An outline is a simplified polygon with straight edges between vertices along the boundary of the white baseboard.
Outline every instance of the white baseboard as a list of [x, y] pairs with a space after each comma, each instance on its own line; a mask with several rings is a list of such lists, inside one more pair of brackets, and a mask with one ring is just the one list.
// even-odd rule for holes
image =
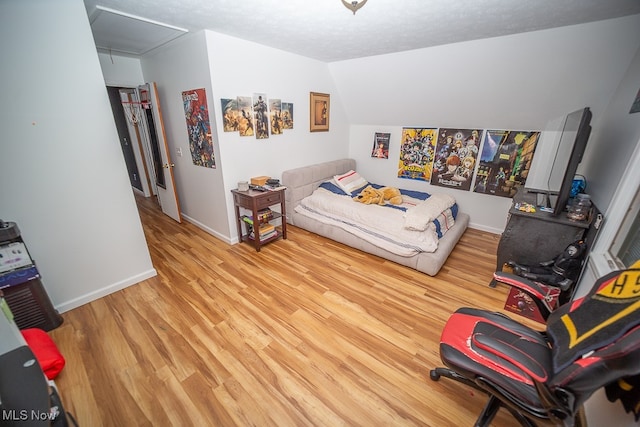
[[183, 213], [182, 218], [189, 222], [193, 224], [204, 231], [225, 242], [229, 244], [233, 244], [238, 243], [238, 239], [231, 239], [227, 236], [225, 236], [208, 227], [200, 222], [188, 216]]
[[504, 229], [500, 229], [492, 227], [488, 227], [484, 225], [480, 224], [473, 223], [469, 223], [468, 227], [471, 228], [478, 230], [487, 232], [500, 235], [503, 233]]
[[157, 275], [157, 271], [153, 268], [144, 272], [121, 281], [89, 293], [60, 304], [56, 305], [55, 308], [59, 313], [63, 313], [95, 300], [103, 297]]

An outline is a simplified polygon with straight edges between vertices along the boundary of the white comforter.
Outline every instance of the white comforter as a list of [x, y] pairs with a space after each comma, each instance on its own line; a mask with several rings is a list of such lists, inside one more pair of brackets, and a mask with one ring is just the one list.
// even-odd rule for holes
[[377, 205], [367, 205], [356, 202], [349, 196], [335, 194], [323, 188], [317, 188], [312, 195], [303, 199], [295, 209], [297, 213], [314, 219], [326, 224], [337, 226], [367, 241], [388, 251], [401, 256], [411, 256], [421, 252], [434, 252], [438, 246], [438, 240], [435, 225], [431, 222], [421, 231], [405, 228], [405, 211]]

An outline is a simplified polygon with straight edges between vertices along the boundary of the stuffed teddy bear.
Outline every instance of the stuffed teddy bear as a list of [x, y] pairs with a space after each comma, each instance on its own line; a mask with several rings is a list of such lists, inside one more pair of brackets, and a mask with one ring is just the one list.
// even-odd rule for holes
[[360, 202], [366, 204], [377, 204], [381, 205], [384, 204], [384, 199], [382, 191], [380, 191], [369, 185], [362, 190], [358, 195], [353, 198], [355, 201]]
[[354, 197], [354, 200], [365, 204], [373, 204], [384, 205], [386, 201], [397, 206], [402, 203], [402, 197], [398, 189], [390, 187], [384, 187], [377, 189], [369, 185], [362, 190], [361, 193]]
[[380, 189], [383, 193], [383, 199], [391, 204], [396, 205], [400, 205], [403, 201], [402, 196], [399, 189], [391, 187], [384, 187]]

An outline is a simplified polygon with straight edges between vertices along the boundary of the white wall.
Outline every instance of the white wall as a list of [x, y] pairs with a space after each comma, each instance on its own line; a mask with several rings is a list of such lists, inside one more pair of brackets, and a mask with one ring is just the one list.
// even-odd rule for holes
[[0, 218], [18, 223], [25, 241], [42, 275], [43, 284], [55, 306], [62, 312], [156, 274], [153, 268], [130, 186], [85, 8], [81, 0], [0, 1], [0, 51], [4, 54], [0, 71], [1, 112], [0, 117]]
[[[282, 171], [291, 168], [348, 156], [348, 123], [326, 64], [321, 62], [213, 32], [205, 31], [179, 38], [141, 58], [144, 80], [157, 82], [160, 93], [168, 141], [175, 165], [174, 172], [181, 207], [185, 218], [229, 243], [238, 241], [230, 190], [236, 188], [238, 181], [248, 180], [253, 176], [266, 175], [279, 178]], [[294, 128], [264, 140], [258, 140], [254, 137], [240, 137], [237, 132], [222, 132], [221, 98], [234, 98], [238, 96], [253, 96], [254, 93], [266, 93], [268, 98], [277, 98], [294, 104]], [[182, 91], [205, 87], [212, 127], [217, 168], [213, 169], [193, 165], [189, 152], [189, 144], [181, 96]], [[311, 91], [331, 94], [330, 132], [309, 133], [309, 95]], [[176, 156], [178, 149], [182, 149], [183, 157]]]
[[[591, 148], [585, 155], [581, 164], [582, 170], [589, 177], [588, 190], [597, 206], [604, 212], [608, 211], [611, 199], [618, 187], [625, 169], [623, 165], [627, 164], [640, 138], [640, 112], [632, 114], [628, 113], [640, 89], [640, 48], [635, 53], [632, 62], [609, 104], [603, 114], [598, 126], [592, 132], [590, 144]], [[640, 33], [640, 20], [638, 20], [638, 33]], [[640, 34], [635, 38], [640, 41]]]
[[139, 58], [114, 55], [102, 52], [99, 52], [98, 55], [106, 86], [127, 87], [136, 87], [141, 84], [145, 83]]
[[[626, 210], [626, 205], [622, 202], [618, 207], [612, 197], [631, 199], [637, 190], [637, 175], [629, 185], [623, 175], [628, 165], [637, 171], [637, 164], [629, 162], [629, 159], [638, 158], [637, 150], [640, 145], [640, 112], [630, 114], [629, 110], [640, 89], [640, 50], [638, 50], [630, 67], [605, 111], [599, 128], [592, 137], [598, 143], [592, 148], [589, 159], [585, 156], [582, 162], [586, 173], [591, 179], [587, 189], [596, 203], [605, 214], [605, 221], [599, 237], [588, 262], [575, 297], [582, 297], [590, 291], [596, 279], [612, 270], [601, 253], [608, 250]], [[630, 427], [638, 425], [632, 415], [624, 413], [619, 401], [612, 403], [607, 400], [604, 390], [600, 390], [584, 405], [590, 426], [616, 425], [618, 427]], [[622, 196], [615, 194], [619, 191], [623, 192]]]
[[[145, 81], [155, 81], [157, 84], [170, 154], [175, 165], [174, 170], [175, 183], [181, 209], [184, 217], [214, 235], [229, 242], [229, 224], [224, 203], [223, 172], [220, 164], [219, 145], [215, 135], [216, 123], [211, 85], [211, 76], [205, 36], [203, 32], [183, 36], [175, 41], [144, 56], [141, 60]], [[196, 166], [192, 163], [182, 99], [182, 91], [204, 88], [206, 92], [217, 164], [215, 169]], [[182, 150], [182, 156], [178, 156], [177, 148]]]
[[[346, 157], [348, 153], [348, 123], [333, 80], [325, 63], [217, 33], [207, 32], [207, 44], [211, 65], [216, 113], [227, 202], [229, 221], [234, 224], [231, 231], [235, 242], [237, 234], [230, 190], [236, 188], [239, 181], [247, 180], [253, 176], [267, 175], [279, 179], [282, 171], [287, 169]], [[294, 128], [285, 130], [281, 135], [271, 135], [267, 140], [257, 140], [253, 137], [240, 137], [237, 132], [223, 132], [220, 98], [234, 98], [238, 96], [251, 96], [255, 93], [266, 93], [267, 97], [293, 103]], [[309, 112], [310, 102], [310, 92], [330, 93], [330, 132], [310, 132]]]
[[[603, 113], [640, 44], [640, 14], [629, 17], [560, 28], [339, 62], [328, 64], [351, 123], [349, 155], [357, 159], [358, 167], [368, 179], [384, 184], [426, 191], [445, 191], [456, 197], [462, 210], [471, 213], [471, 226], [501, 233], [505, 225], [510, 199], [440, 187], [433, 187], [426, 183], [396, 178], [402, 126], [530, 130], [544, 130], [546, 122], [588, 105], [594, 113], [594, 131], [598, 129]], [[390, 160], [370, 158], [374, 132], [391, 132]]]

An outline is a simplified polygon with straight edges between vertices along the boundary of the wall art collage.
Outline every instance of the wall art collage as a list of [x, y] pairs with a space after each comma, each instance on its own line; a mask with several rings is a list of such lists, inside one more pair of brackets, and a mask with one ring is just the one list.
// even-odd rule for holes
[[251, 96], [240, 96], [232, 99], [222, 98], [221, 103], [224, 132], [238, 132], [241, 137], [254, 137], [258, 139], [268, 139], [270, 135], [280, 135], [287, 129], [293, 129], [293, 104], [276, 99], [268, 99], [265, 93], [256, 93]]
[[[489, 130], [449, 128], [403, 128], [401, 142], [398, 172], [397, 177], [425, 181], [434, 185], [506, 197], [513, 197], [516, 186], [525, 182], [540, 134], [538, 131]], [[374, 137], [374, 146], [371, 157], [388, 158], [388, 134], [376, 133]], [[387, 153], [386, 157], [377, 153], [384, 153], [385, 148]]]

